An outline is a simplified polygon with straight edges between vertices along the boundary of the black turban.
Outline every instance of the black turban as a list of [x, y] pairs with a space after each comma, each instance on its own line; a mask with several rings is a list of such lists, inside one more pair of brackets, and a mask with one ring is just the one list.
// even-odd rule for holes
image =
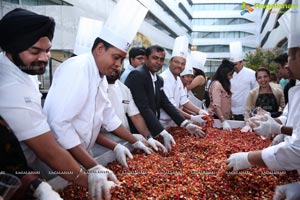
[[53, 18], [42, 15], [37, 14], [33, 12], [20, 8], [16, 8], [5, 15], [0, 21], [0, 46], [2, 50], [11, 53], [19, 53], [27, 49], [37, 42], [41, 37], [48, 37], [50, 41], [54, 38], [53, 37], [55, 27], [55, 23]]

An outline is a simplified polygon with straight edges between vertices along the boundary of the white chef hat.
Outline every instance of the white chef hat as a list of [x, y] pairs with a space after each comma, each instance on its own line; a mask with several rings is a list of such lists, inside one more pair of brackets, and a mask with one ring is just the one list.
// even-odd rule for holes
[[292, 5], [298, 5], [293, 8], [291, 8], [290, 21], [289, 35], [288, 44], [288, 48], [299, 47], [300, 47], [300, 24], [298, 20], [299, 20], [300, 10], [300, 0], [293, 0], [292, 3]]
[[75, 42], [73, 53], [77, 55], [84, 54], [82, 53], [90, 52], [93, 45], [94, 41], [99, 35], [103, 25], [103, 22], [101, 21], [83, 17], [80, 17], [79, 26], [78, 24], [78, 29]]
[[208, 55], [199, 51], [191, 51], [191, 55], [192, 65], [193, 68], [196, 68], [201, 70], [204, 71], [204, 67], [206, 60], [207, 56]]
[[233, 41], [235, 42], [230, 42], [230, 61], [233, 62], [238, 62], [243, 60], [244, 59], [243, 54], [242, 45], [241, 41]]
[[120, 0], [111, 12], [102, 29], [99, 36], [100, 38], [109, 43], [115, 47], [125, 52], [127, 52], [130, 46], [132, 41], [144, 19], [148, 10], [146, 7], [136, 0]]
[[192, 60], [191, 54], [189, 53], [188, 52], [186, 59], [186, 63], [185, 68], [180, 74], [180, 76], [189, 75], [193, 75]]
[[171, 58], [175, 57], [176, 56], [182, 57], [185, 58], [187, 57], [188, 51], [189, 40], [187, 36], [183, 35], [185, 36], [180, 36], [176, 38], [174, 44]]

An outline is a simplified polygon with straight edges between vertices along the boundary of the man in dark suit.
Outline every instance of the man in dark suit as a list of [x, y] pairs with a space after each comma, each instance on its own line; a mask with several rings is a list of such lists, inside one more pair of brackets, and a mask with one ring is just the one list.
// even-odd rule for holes
[[161, 135], [163, 137], [165, 146], [169, 151], [171, 148], [171, 144], [175, 145], [175, 142], [172, 136], [167, 132], [159, 121], [160, 115], [160, 108], [166, 111], [166, 112], [178, 126], [185, 127], [189, 133], [198, 137], [202, 137], [205, 133], [197, 126], [188, 122], [177, 110], [174, 106], [168, 99], [163, 90], [163, 79], [156, 74], [162, 67], [164, 63], [165, 56], [165, 52], [163, 48], [157, 45], [147, 47], [146, 52], [146, 57], [145, 64], [142, 66], [137, 68], [130, 73], [125, 81], [125, 83], [131, 91], [134, 100], [139, 110], [146, 122], [148, 128], [153, 136]]

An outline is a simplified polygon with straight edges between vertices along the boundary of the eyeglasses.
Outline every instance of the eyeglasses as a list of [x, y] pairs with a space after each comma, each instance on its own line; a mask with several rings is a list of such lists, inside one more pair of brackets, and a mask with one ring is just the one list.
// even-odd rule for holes
[[185, 62], [182, 62], [175, 60], [172, 61], [177, 65], [181, 65], [184, 66], [185, 64]]

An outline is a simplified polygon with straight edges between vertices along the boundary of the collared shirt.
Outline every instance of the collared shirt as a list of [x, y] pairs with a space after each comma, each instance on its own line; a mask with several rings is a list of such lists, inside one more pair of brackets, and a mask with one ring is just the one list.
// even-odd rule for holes
[[[43, 134], [50, 131], [46, 116], [43, 112], [41, 105], [41, 94], [38, 89], [38, 84], [37, 86], [31, 76], [23, 72], [15, 65], [10, 61], [4, 53], [1, 53], [0, 56], [0, 103], [0, 113], [3, 118], [8, 124], [15, 134], [19, 141], [24, 141]], [[24, 144], [26, 143], [21, 142], [21, 146], [24, 152], [24, 154], [29, 164], [33, 162], [35, 158], [35, 154]]]
[[53, 130], [59, 143], [66, 149], [72, 148], [80, 144], [89, 151], [93, 146], [102, 126], [109, 131], [113, 131], [121, 125], [121, 122], [112, 107], [107, 94], [108, 84], [105, 76], [100, 76], [99, 71], [92, 54], [88, 53], [71, 58], [61, 64], [54, 74], [53, 82], [45, 101], [44, 110], [48, 116], [48, 121], [52, 130]]
[[244, 114], [247, 97], [250, 91], [251, 90], [259, 86], [258, 85], [258, 84], [255, 77], [255, 72], [251, 69], [247, 68], [243, 66], [243, 67], [239, 73], [234, 72], [233, 77], [231, 80], [231, 84], [232, 98], [231, 96], [232, 102], [232, 113], [235, 115]]
[[290, 89], [289, 94], [289, 110], [287, 119], [286, 126], [293, 126], [293, 131], [292, 136], [286, 136], [284, 141], [276, 145], [267, 148], [262, 151], [262, 158], [269, 169], [274, 170], [294, 170], [300, 168], [300, 123], [299, 119], [300, 115], [299, 109], [300, 111], [300, 103], [299, 105], [300, 97], [300, 85], [297, 85]]
[[133, 100], [132, 95], [128, 87], [118, 80], [116, 80], [115, 84], [109, 84], [108, 87], [108, 96], [113, 108], [115, 108], [116, 114], [122, 122], [122, 123], [128, 130], [130, 129], [126, 115], [127, 113], [129, 117], [134, 115], [139, 114], [139, 111]]
[[123, 84], [124, 83], [128, 76], [131, 71], [135, 69], [132, 65], [129, 64], [125, 70], [122, 74], [120, 78], [120, 80]]
[[[181, 109], [185, 103], [189, 102], [189, 99], [187, 98], [187, 94], [185, 90], [181, 80], [180, 77], [176, 77], [176, 79], [168, 67], [161, 75], [161, 76], [164, 80], [164, 83], [163, 88], [165, 93], [169, 100], [176, 108]], [[167, 121], [167, 120], [171, 120], [171, 118], [162, 108], [160, 111], [161, 115], [160, 116], [160, 120]]]

